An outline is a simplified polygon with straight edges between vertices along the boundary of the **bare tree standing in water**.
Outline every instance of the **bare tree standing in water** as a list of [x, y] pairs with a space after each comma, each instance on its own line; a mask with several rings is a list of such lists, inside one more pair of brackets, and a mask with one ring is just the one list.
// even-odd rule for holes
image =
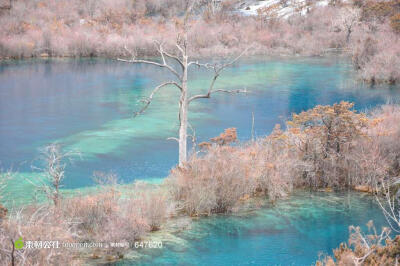
[[[182, 167], [187, 160], [188, 119], [188, 108], [193, 101], [204, 98], [209, 98], [216, 93], [227, 93], [231, 94], [244, 93], [248, 91], [238, 89], [234, 90], [214, 89], [215, 84], [222, 71], [227, 67], [235, 63], [248, 49], [245, 50], [235, 58], [227, 63], [222, 64], [212, 63], [200, 63], [197, 61], [190, 61], [188, 54], [188, 20], [189, 16], [192, 12], [195, 1], [187, 9], [183, 25], [183, 33], [178, 36], [175, 45], [178, 51], [177, 55], [164, 49], [163, 43], [155, 42], [157, 50], [161, 58], [161, 62], [137, 59], [134, 53], [126, 47], [125, 48], [131, 55], [132, 59], [117, 59], [120, 61], [132, 63], [140, 63], [152, 65], [167, 69], [176, 77], [177, 81], [173, 80], [164, 82], [153, 89], [149, 97], [143, 100], [145, 106], [135, 113], [135, 116], [144, 112], [151, 103], [154, 97], [163, 87], [170, 86], [174, 86], [180, 91], [179, 104], [179, 138], [170, 138], [176, 140], [179, 144], [179, 166]], [[191, 66], [195, 66], [213, 71], [213, 77], [207, 90], [204, 94], [189, 95], [188, 82], [188, 71]], [[178, 65], [177, 69], [167, 62], [170, 60], [175, 61]]]

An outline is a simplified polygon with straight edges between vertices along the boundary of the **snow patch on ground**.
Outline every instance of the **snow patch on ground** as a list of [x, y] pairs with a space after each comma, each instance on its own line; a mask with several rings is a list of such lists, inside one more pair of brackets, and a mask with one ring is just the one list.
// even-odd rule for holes
[[[281, 0], [263, 0], [259, 1], [245, 2], [239, 6], [238, 11], [242, 14], [248, 16], [254, 16], [258, 15], [258, 11], [261, 9], [269, 9], [276, 14], [276, 17], [287, 18], [294, 14], [298, 14], [305, 15], [311, 7], [306, 5], [306, 0], [288, 0], [286, 5], [283, 5]], [[327, 6], [330, 0], [320, 0], [315, 3], [315, 6]]]

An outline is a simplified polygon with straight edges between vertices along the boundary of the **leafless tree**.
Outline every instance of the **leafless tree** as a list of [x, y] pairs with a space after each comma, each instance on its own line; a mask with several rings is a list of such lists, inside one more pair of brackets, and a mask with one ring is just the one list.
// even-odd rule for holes
[[383, 227], [381, 232], [382, 233], [378, 234], [372, 220], [367, 223], [368, 230], [371, 234], [365, 235], [362, 231], [360, 227], [350, 226], [349, 228], [350, 234], [349, 243], [361, 248], [364, 250], [364, 254], [360, 257], [353, 256], [353, 261], [355, 266], [359, 266], [363, 265], [365, 260], [373, 253], [377, 251], [377, 248], [383, 246], [387, 239], [390, 239], [390, 229], [386, 227]]
[[360, 16], [360, 12], [359, 9], [345, 7], [341, 13], [340, 11], [340, 18], [339, 20], [346, 33], [346, 42], [348, 43], [350, 40], [351, 35], [353, 31], [354, 27], [359, 20]]
[[[232, 60], [226, 63], [201, 63], [198, 61], [189, 61], [188, 50], [188, 36], [187, 20], [193, 7], [193, 3], [187, 10], [185, 17], [183, 33], [178, 35], [175, 45], [178, 54], [164, 50], [164, 44], [159, 42], [155, 42], [156, 47], [161, 58], [161, 62], [137, 59], [134, 53], [125, 47], [132, 57], [131, 59], [117, 59], [120, 61], [131, 63], [140, 63], [152, 65], [166, 69], [174, 75], [176, 80], [167, 81], [155, 87], [147, 99], [143, 100], [144, 106], [139, 111], [135, 113], [135, 116], [143, 113], [151, 103], [155, 95], [163, 88], [171, 85], [180, 91], [179, 106], [179, 138], [169, 138], [176, 140], [179, 144], [179, 166], [182, 167], [187, 160], [187, 156], [188, 120], [188, 110], [190, 103], [198, 99], [210, 98], [214, 93], [228, 93], [232, 94], [239, 93], [245, 93], [248, 91], [239, 89], [233, 90], [215, 89], [214, 86], [218, 78], [223, 70], [237, 61], [248, 49], [244, 50], [241, 54]], [[195, 66], [213, 71], [213, 77], [207, 91], [203, 94], [193, 95], [189, 95], [188, 80], [188, 71], [191, 66]], [[174, 61], [178, 64], [178, 68], [176, 68], [168, 61]]]
[[32, 167], [37, 169], [44, 173], [44, 179], [37, 180], [33, 181], [29, 180], [38, 190], [44, 193], [49, 200], [53, 201], [54, 205], [58, 207], [60, 202], [61, 196], [60, 188], [62, 187], [62, 182], [65, 176], [65, 168], [67, 164], [66, 162], [71, 160], [74, 155], [78, 155], [78, 152], [62, 152], [60, 144], [50, 144], [43, 149], [42, 154], [42, 159], [46, 165], [42, 168]]
[[400, 178], [397, 178], [393, 181], [382, 181], [379, 186], [376, 190], [381, 192], [381, 195], [376, 195], [376, 199], [379, 205], [382, 210], [385, 217], [392, 230], [397, 233], [400, 233], [400, 191], [398, 188], [400, 184]]

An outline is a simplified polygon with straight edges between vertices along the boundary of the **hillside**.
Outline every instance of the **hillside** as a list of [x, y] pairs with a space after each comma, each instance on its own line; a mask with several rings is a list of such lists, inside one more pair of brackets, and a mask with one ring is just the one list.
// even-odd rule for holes
[[[361, 78], [369, 82], [398, 82], [400, 78], [400, 47], [399, 43], [400, 21], [400, 5], [398, 0], [386, 1], [306, 1], [302, 0], [286, 1], [269, 0], [265, 1], [226, 1], [204, 0], [198, 2], [190, 22], [189, 34], [191, 54], [201, 57], [233, 55], [242, 52], [246, 47], [253, 46], [249, 54], [270, 54], [284, 56], [291, 55], [320, 56], [332, 51], [338, 51], [353, 58], [354, 67], [359, 71]], [[117, 0], [93, 0], [85, 1], [81, 0], [37, 1], [17, 0], [12, 2], [11, 9], [2, 9], [0, 17], [0, 58], [52, 57], [69, 56], [67, 57], [96, 56], [115, 58], [128, 55], [125, 46], [139, 56], [152, 56], [157, 54], [154, 44], [155, 40], [162, 41], [172, 46], [181, 29], [185, 11], [190, 1], [185, 0], [137, 1]]]

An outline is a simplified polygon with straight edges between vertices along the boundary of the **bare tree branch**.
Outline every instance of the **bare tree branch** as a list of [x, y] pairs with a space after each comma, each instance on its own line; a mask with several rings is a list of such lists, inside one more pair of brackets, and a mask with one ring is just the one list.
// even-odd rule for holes
[[167, 52], [163, 51], [164, 54], [168, 57], [175, 60], [179, 63], [182, 68], [184, 68], [184, 65], [182, 60], [177, 56], [171, 54]]
[[[188, 18], [193, 7], [193, 3], [188, 7], [184, 22], [183, 34], [178, 34], [177, 39], [175, 44], [178, 51], [177, 55], [164, 51], [163, 47], [163, 43], [155, 42], [157, 50], [161, 58], [161, 64], [159, 61], [137, 60], [135, 54], [125, 47], [125, 48], [132, 56], [132, 60], [120, 59], [117, 60], [130, 63], [141, 63], [153, 65], [169, 69], [174, 75], [178, 77], [179, 81], [169, 81], [161, 84], [154, 88], [150, 96], [142, 100], [144, 104], [143, 108], [134, 114], [134, 117], [144, 112], [151, 103], [154, 96], [162, 87], [169, 85], [173, 85], [179, 88], [180, 92], [178, 117], [179, 121], [179, 138], [168, 138], [168, 140], [176, 140], [179, 144], [179, 166], [182, 167], [187, 160], [187, 138], [191, 136], [194, 148], [196, 145], [196, 138], [194, 129], [188, 123], [188, 111], [189, 103], [194, 100], [200, 98], [209, 98], [214, 93], [218, 93], [220, 92], [233, 94], [236, 93], [247, 93], [246, 89], [242, 90], [238, 89], [234, 90], [214, 89], [215, 83], [223, 69], [235, 63], [242, 55], [246, 53], [249, 48], [245, 50], [237, 57], [225, 64], [202, 64], [197, 61], [195, 62], [188, 63], [188, 56], [187, 52], [188, 44], [187, 33], [188, 29], [186, 27]], [[189, 97], [188, 80], [188, 69], [190, 65], [195, 65], [214, 71], [214, 76], [208, 89], [207, 93]], [[169, 60], [175, 60], [182, 67], [181, 72], [179, 72], [168, 63]], [[192, 135], [186, 134], [189, 126], [192, 130]]]
[[200, 67], [204, 67], [210, 69], [218, 70], [220, 72], [225, 68], [233, 64], [243, 56], [252, 46], [249, 46], [244, 50], [236, 57], [227, 63], [223, 64], [219, 66], [217, 64], [213, 65], [209, 63], [204, 64], [200, 63], [197, 61], [192, 61], [188, 63], [188, 66], [193, 65], [191, 64], [196, 65]]
[[156, 87], [155, 88], [152, 92], [148, 98], [142, 100], [145, 104], [143, 108], [137, 112], [134, 113], [134, 117], [141, 114], [142, 113], [147, 109], [151, 102], [155, 94], [163, 87], [169, 85], [174, 85], [180, 89], [182, 92], [182, 88], [177, 82], [173, 81], [169, 81], [161, 84]]
[[224, 93], [235, 94], [244, 93], [244, 94], [248, 93], [247, 89], [239, 90], [241, 89], [233, 90], [228, 90], [218, 89], [216, 90], [209, 90], [207, 94], [197, 95], [193, 96], [189, 99], [189, 103], [193, 101], [194, 100], [202, 98], [210, 98], [213, 93], [223, 92]]
[[43, 192], [47, 198], [53, 201], [57, 208], [62, 197], [60, 189], [62, 188], [62, 182], [65, 176], [65, 168], [67, 164], [66, 161], [72, 162], [72, 156], [79, 155], [81, 154], [73, 151], [65, 152], [61, 151], [61, 145], [54, 143], [45, 147], [42, 152], [42, 159], [46, 166], [43, 168], [38, 168], [32, 165], [32, 168], [39, 170], [44, 173], [43, 178], [39, 178], [35, 179], [36, 184], [27, 178], [27, 180], [39, 191]]
[[178, 43], [178, 41], [176, 45], [176, 46], [182, 54], [185, 54], [184, 50]]
[[178, 62], [182, 69], [184, 68], [184, 65], [182, 60], [177, 56], [169, 53], [165, 51], [163, 47], [163, 43], [156, 42], [157, 45], [156, 46], [157, 51], [159, 52], [162, 58], [164, 64], [166, 64], [166, 61], [164, 55], [167, 57], [168, 57], [175, 60], [177, 62]]
[[179, 139], [175, 137], [168, 137], [167, 140], [173, 140], [178, 142], [179, 144]]
[[377, 231], [372, 221], [369, 221], [367, 224], [369, 232], [373, 233], [371, 234], [365, 235], [362, 231], [360, 227], [350, 226], [349, 229], [350, 234], [349, 243], [351, 245], [355, 245], [357, 250], [358, 246], [364, 251], [364, 255], [362, 257], [358, 257], [355, 255], [353, 255], [353, 259], [354, 265], [363, 265], [364, 262], [371, 254], [376, 252], [378, 248], [382, 246], [385, 241], [390, 238], [390, 234], [391, 230], [387, 227], [383, 227], [381, 233], [378, 235]]
[[[381, 181], [381, 189], [386, 202], [381, 200], [379, 195], [375, 195], [375, 197], [386, 219], [392, 230], [399, 234], [400, 230], [400, 216], [399, 207], [400, 203], [399, 199], [397, 195], [391, 195], [391, 186], [398, 184], [399, 180], [400, 180], [399, 177], [395, 177], [397, 181], [393, 182], [389, 181], [388, 180], [387, 185], [385, 181]], [[379, 191], [378, 186], [375, 190]]]
[[214, 85], [220, 74], [226, 67], [230, 66], [236, 62], [238, 60], [247, 52], [250, 47], [246, 49], [240, 54], [235, 58], [229, 62], [221, 65], [216, 64], [212, 65], [208, 63], [206, 64], [202, 64], [197, 61], [193, 61], [188, 64], [188, 66], [192, 64], [196, 65], [199, 67], [205, 67], [206, 69], [210, 69], [214, 70], [214, 76], [211, 82], [207, 93], [203, 94], [200, 94], [190, 97], [188, 101], [189, 103], [197, 99], [204, 98], [210, 98], [213, 93], [221, 92], [233, 94], [236, 93], [247, 93], [247, 89], [241, 90], [226, 90], [220, 89], [214, 90]]
[[182, 79], [181, 75], [172, 67], [166, 63], [164, 56], [165, 52], [163, 52], [162, 47], [162, 46], [157, 47], [157, 49], [159, 52], [162, 58], [163, 62], [162, 64], [157, 62], [153, 61], [146, 60], [136, 59], [135, 55], [125, 46], [124, 48], [132, 55], [132, 59], [129, 60], [127, 59], [118, 58], [117, 60], [122, 62], [135, 63], [141, 63], [153, 65], [163, 68], [166, 68], [172, 73], [181, 81]]

